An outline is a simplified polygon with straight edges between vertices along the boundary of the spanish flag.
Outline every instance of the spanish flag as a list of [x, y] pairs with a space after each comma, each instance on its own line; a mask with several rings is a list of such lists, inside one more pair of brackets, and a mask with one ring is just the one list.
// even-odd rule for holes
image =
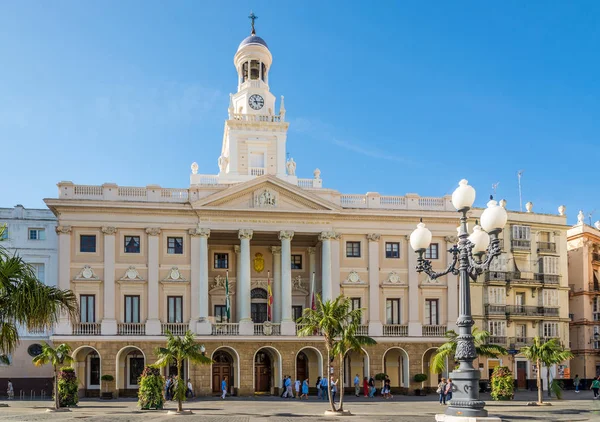
[[268, 296], [267, 309], [267, 318], [269, 322], [272, 322], [272, 318], [273, 298], [271, 285], [270, 278], [270, 272], [268, 272], [267, 287]]
[[227, 322], [229, 322], [231, 317], [230, 297], [229, 289], [228, 272], [227, 270], [226, 275], [226, 281], [225, 285], [226, 295], [226, 310]]

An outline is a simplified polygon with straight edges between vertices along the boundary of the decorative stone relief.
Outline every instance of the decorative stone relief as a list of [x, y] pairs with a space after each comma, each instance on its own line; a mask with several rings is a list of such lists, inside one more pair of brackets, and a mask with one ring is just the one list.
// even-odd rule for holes
[[198, 165], [196, 162], [193, 162], [191, 165], [191, 170], [194, 175], [198, 173], [199, 166]]
[[197, 227], [196, 228], [190, 229], [188, 231], [191, 236], [210, 237], [210, 229]]
[[390, 271], [387, 278], [384, 282], [390, 284], [394, 284], [398, 285], [403, 283], [402, 282], [400, 276], [397, 272], [393, 271]]
[[178, 267], [172, 267], [169, 271], [167, 275], [162, 281], [177, 282], [179, 282], [188, 281], [184, 278], [183, 278]]
[[72, 230], [72, 227], [68, 225], [63, 226], [61, 225], [57, 226], [56, 226], [55, 230], [57, 234], [70, 234]]
[[314, 247], [308, 247], [307, 249], [307, 253], [310, 255], [314, 255], [316, 252], [316, 248]]
[[265, 261], [262, 253], [258, 252], [257, 254], [256, 252], [253, 262], [253, 267], [255, 272], [259, 273], [263, 272], [265, 265]]
[[325, 231], [319, 234], [319, 239], [320, 241], [327, 240], [337, 240], [342, 236], [334, 231]]
[[240, 229], [238, 233], [238, 238], [241, 239], [252, 239], [253, 234], [253, 230], [249, 229]]
[[240, 254], [241, 252], [241, 247], [238, 245], [234, 245], [234, 251], [236, 254]]
[[[211, 284], [210, 285], [210, 289], [220, 288], [225, 289], [226, 285], [226, 277], [221, 275], [216, 275], [218, 276], [215, 276]], [[235, 281], [229, 280], [229, 286], [230, 294], [236, 290], [232, 287], [235, 285]]]
[[269, 189], [263, 189], [254, 192], [254, 207], [261, 208], [276, 207], [278, 203], [277, 193]]
[[290, 240], [292, 239], [294, 235], [294, 231], [280, 231], [279, 234], [279, 239], [282, 240], [287, 239], [285, 240]]
[[273, 255], [280, 255], [281, 253], [281, 246], [271, 246], [270, 249]]
[[263, 324], [263, 334], [267, 336], [269, 336], [273, 334], [273, 327], [271, 322], [267, 321], [266, 320]]
[[251, 283], [251, 287], [252, 289], [257, 288], [261, 288], [266, 290], [267, 288], [268, 283], [266, 279], [253, 279]]
[[101, 229], [104, 234], [109, 235], [115, 235], [117, 231], [117, 228], [115, 227], [105, 226]]
[[123, 277], [120, 278], [121, 281], [141, 281], [143, 280], [136, 268], [133, 266], [129, 266], [125, 273]]
[[378, 242], [380, 239], [381, 235], [376, 233], [371, 233], [373, 234], [367, 234], [366, 236], [369, 241]]
[[302, 278], [299, 274], [298, 276], [292, 279], [292, 288], [295, 290], [304, 290], [304, 286], [303, 283]]
[[360, 277], [357, 271], [353, 270], [348, 274], [348, 275], [345, 281], [348, 283], [361, 283], [363, 282]]
[[89, 265], [85, 265], [75, 278], [75, 280], [99, 280], [98, 276], [97, 276], [93, 270]]
[[159, 227], [150, 227], [145, 229], [146, 233], [150, 236], [157, 236], [160, 234], [161, 230]]
[[447, 243], [452, 244], [456, 244], [458, 241], [458, 237], [453, 235], [452, 236], [448, 236], [444, 237], [444, 239]]
[[287, 174], [293, 176], [295, 175], [296, 168], [296, 164], [292, 157], [289, 159], [288, 159], [286, 164]]

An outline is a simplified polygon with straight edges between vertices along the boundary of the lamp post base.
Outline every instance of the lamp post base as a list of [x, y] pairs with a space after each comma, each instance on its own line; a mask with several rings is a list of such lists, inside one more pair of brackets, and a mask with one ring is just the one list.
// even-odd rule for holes
[[501, 422], [501, 418], [497, 417], [488, 417], [490, 416], [482, 417], [460, 416], [455, 416], [444, 414], [436, 414], [434, 419], [438, 422]]

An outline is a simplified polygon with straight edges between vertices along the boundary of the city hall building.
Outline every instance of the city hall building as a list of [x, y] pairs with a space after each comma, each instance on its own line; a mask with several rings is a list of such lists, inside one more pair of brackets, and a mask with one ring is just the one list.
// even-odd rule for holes
[[[100, 391], [100, 375], [111, 374], [116, 380], [108, 387], [121, 396], [135, 393], [143, 365], [155, 362], [154, 348], [165, 344], [165, 331], [180, 335], [190, 329], [215, 363], [207, 366], [185, 365], [185, 378], [190, 378], [198, 394], [219, 393], [219, 380], [225, 377], [235, 394], [278, 393], [284, 375], [313, 382], [327, 371], [326, 354], [321, 336], [298, 337], [296, 320], [309, 304], [312, 290], [327, 300], [343, 294], [364, 311], [360, 333], [372, 336], [379, 344], [347, 355], [343, 366], [348, 379], [386, 372], [395, 387], [410, 390], [437, 385], [438, 375], [429, 372], [433, 350], [445, 341], [445, 331], [455, 328], [458, 315], [458, 277], [451, 275], [432, 280], [414, 270], [418, 258], [408, 244], [408, 236], [422, 217], [435, 236], [427, 253], [436, 271], [446, 269], [451, 255], [446, 252], [456, 240], [458, 217], [449, 197], [387, 196], [376, 193], [346, 194], [326, 186], [317, 168], [309, 178], [298, 177], [293, 159], [285, 160], [288, 124], [282, 96], [278, 103], [268, 83], [273, 59], [266, 41], [253, 33], [239, 44], [233, 60], [238, 74], [237, 91], [230, 98], [217, 174], [199, 174], [197, 164], [191, 165], [190, 184], [187, 188], [127, 187], [109, 183], [93, 186], [60, 181], [58, 197], [44, 200], [58, 219], [58, 285], [75, 291], [80, 305], [79, 321], [61, 320], [52, 338], [55, 344], [65, 342], [72, 347], [82, 394], [93, 395]], [[563, 207], [558, 215], [536, 214], [528, 206], [528, 212], [509, 212], [509, 221], [502, 235], [504, 252], [493, 270], [472, 283], [474, 316], [478, 326], [492, 331], [492, 340], [516, 352], [511, 356], [477, 362], [485, 379], [489, 370], [502, 363], [512, 365], [520, 382], [527, 383], [537, 369], [518, 356], [518, 348], [535, 336], [559, 337], [568, 345], [568, 292], [566, 246], [566, 218]], [[268, 279], [273, 285], [273, 321], [267, 321]], [[414, 374], [429, 374], [426, 383], [415, 383]], [[483, 210], [470, 211], [471, 228]], [[227, 287], [232, 314], [227, 318]]]

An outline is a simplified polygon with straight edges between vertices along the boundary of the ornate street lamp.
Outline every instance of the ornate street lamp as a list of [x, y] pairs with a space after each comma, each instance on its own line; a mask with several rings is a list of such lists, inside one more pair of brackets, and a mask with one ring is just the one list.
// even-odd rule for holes
[[417, 226], [410, 236], [410, 244], [418, 255], [416, 271], [426, 273], [432, 280], [450, 273], [459, 276], [459, 316], [457, 321], [458, 331], [455, 359], [459, 362], [459, 367], [450, 374], [455, 386], [452, 399], [445, 413], [450, 416], [475, 417], [486, 417], [485, 402], [479, 399], [479, 386], [480, 372], [472, 366], [477, 356], [472, 331], [474, 323], [471, 313], [470, 279], [476, 280], [477, 276], [489, 268], [493, 259], [501, 254], [500, 242], [498, 238], [507, 221], [507, 212], [491, 198], [481, 216], [481, 224], [474, 227], [473, 233], [469, 236], [467, 225], [467, 214], [475, 200], [475, 191], [464, 178], [452, 195], [452, 204], [460, 214], [460, 225], [458, 229], [458, 243], [447, 251], [452, 254], [452, 261], [445, 271], [438, 273], [434, 272], [430, 261], [424, 258], [424, 254], [431, 242], [432, 234], [422, 221]]

